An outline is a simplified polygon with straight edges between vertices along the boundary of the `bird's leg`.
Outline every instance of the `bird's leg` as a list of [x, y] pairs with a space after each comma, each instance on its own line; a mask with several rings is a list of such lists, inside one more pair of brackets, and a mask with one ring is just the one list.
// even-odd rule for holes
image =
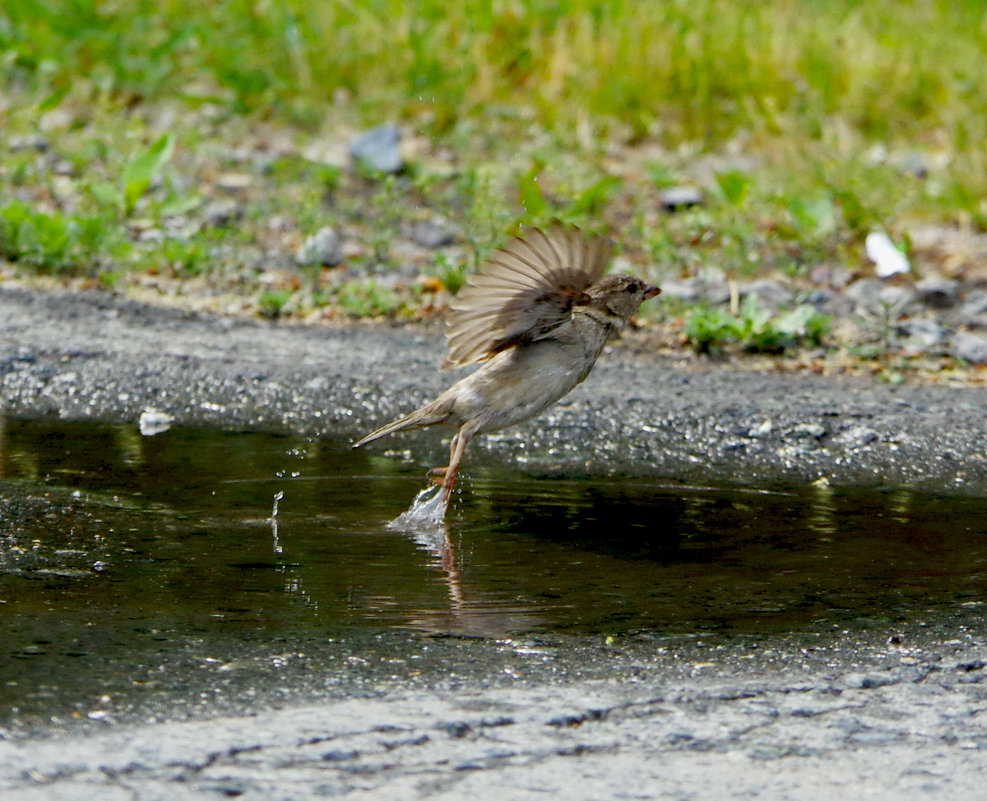
[[453, 438], [450, 448], [450, 458], [449, 465], [443, 470], [444, 476], [441, 484], [443, 488], [442, 495], [443, 500], [447, 502], [456, 485], [458, 469], [466, 447], [474, 432], [475, 426], [468, 422], [466, 425], [462, 426]]
[[448, 471], [448, 466], [443, 466], [439, 467], [435, 467], [428, 470], [426, 475], [435, 483], [440, 486], [442, 486], [446, 472]]

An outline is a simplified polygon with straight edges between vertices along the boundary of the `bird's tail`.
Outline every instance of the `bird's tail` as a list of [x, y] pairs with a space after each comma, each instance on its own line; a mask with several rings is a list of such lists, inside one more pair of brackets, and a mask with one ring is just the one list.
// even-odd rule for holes
[[440, 397], [431, 403], [393, 421], [364, 437], [351, 446], [355, 449], [388, 435], [402, 431], [418, 429], [445, 422], [451, 416], [452, 408], [452, 402]]

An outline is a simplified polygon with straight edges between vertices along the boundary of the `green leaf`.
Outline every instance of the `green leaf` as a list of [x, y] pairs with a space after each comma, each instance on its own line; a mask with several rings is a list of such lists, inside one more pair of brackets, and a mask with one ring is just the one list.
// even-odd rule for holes
[[67, 95], [70, 89], [70, 85], [66, 84], [56, 88], [46, 97], [41, 101], [38, 107], [38, 111], [42, 113], [46, 112], [58, 107]]
[[746, 199], [751, 182], [747, 174], [736, 170], [720, 172], [715, 175], [716, 181], [725, 200], [735, 206], [741, 206]]
[[136, 203], [147, 190], [151, 183], [161, 172], [166, 163], [170, 160], [174, 149], [174, 138], [170, 133], [162, 136], [149, 148], [135, 156], [126, 167], [123, 177], [123, 196], [125, 212], [129, 215], [133, 210]]

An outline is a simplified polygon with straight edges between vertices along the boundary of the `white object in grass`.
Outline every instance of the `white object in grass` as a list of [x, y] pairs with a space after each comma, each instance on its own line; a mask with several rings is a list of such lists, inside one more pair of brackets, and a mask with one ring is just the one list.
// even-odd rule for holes
[[896, 274], [910, 272], [910, 264], [904, 253], [898, 249], [887, 235], [882, 232], [871, 232], [865, 239], [865, 248], [868, 258], [876, 264], [876, 274], [881, 278], [886, 278]]

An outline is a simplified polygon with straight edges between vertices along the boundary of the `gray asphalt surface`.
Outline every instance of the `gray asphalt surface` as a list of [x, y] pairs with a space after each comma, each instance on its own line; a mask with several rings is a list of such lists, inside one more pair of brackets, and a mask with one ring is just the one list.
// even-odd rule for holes
[[[987, 394], [983, 389], [890, 385], [868, 380], [844, 381], [811, 376], [680, 369], [647, 354], [619, 347], [604, 355], [588, 380], [540, 419], [475, 441], [466, 460], [484, 459], [539, 473], [610, 472], [715, 482], [805, 482], [825, 477], [836, 485], [906, 486], [937, 491], [981, 493], [987, 490]], [[174, 414], [177, 423], [289, 431], [305, 435], [355, 437], [433, 397], [456, 377], [435, 369], [442, 356], [441, 332], [412, 327], [355, 326], [335, 328], [286, 326], [195, 315], [118, 300], [104, 294], [47, 294], [0, 288], [0, 409], [10, 415], [134, 421], [149, 406]], [[434, 432], [404, 435], [401, 447], [430, 447], [443, 456]]]
[[[756, 648], [742, 641], [707, 654], [700, 646], [658, 652], [644, 643], [569, 652], [562, 643], [548, 649], [566, 665], [564, 680], [549, 680], [554, 668], [524, 672], [525, 648], [503, 655], [498, 644], [458, 641], [454, 647], [479, 658], [456, 682], [383, 678], [359, 694], [307, 700], [296, 695], [287, 707], [188, 720], [106, 727], [0, 742], [0, 797], [15, 799], [353, 798], [786, 799], [981, 798], [987, 773], [987, 636], [981, 602], [973, 601], [962, 616], [901, 632], [833, 633], [809, 645], [789, 637]], [[501, 461], [531, 473], [614, 472], [707, 482], [804, 482], [825, 476], [831, 483], [902, 487], [980, 495], [987, 489], [983, 390], [897, 386], [796, 376], [681, 369], [618, 346], [567, 401], [540, 420], [477, 444], [467, 460]], [[151, 308], [99, 294], [45, 294], [0, 287], [0, 410], [9, 415], [134, 422], [149, 405], [171, 413], [180, 422], [350, 438], [427, 399], [452, 379], [434, 369], [442, 353], [439, 330], [359, 326], [331, 329], [240, 322]], [[420, 433], [404, 446], [442, 451], [438, 436]]]

